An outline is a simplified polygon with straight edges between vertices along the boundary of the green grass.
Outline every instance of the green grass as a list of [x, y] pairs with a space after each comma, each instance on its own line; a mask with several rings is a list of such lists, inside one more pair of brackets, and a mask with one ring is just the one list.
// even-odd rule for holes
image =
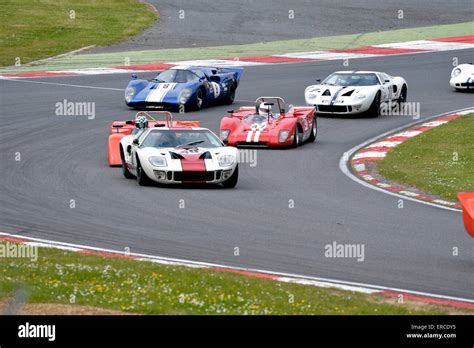
[[429, 39], [473, 34], [474, 22], [394, 30], [389, 31], [360, 34], [278, 41], [239, 45], [167, 49], [152, 50], [112, 53], [90, 54], [81, 54], [54, 60], [41, 66], [0, 69], [0, 73], [8, 73], [26, 71], [33, 71], [56, 70], [101, 67], [125, 64], [125, 59], [130, 60], [130, 64], [140, 64], [179, 61], [201, 59], [230, 58], [258, 55], [267, 55], [341, 48], [355, 47], [405, 41]]
[[455, 201], [457, 192], [466, 191], [474, 191], [474, 114], [470, 114], [461, 118], [453, 120], [448, 123], [425, 132], [401, 144], [387, 154], [383, 160], [377, 162], [377, 167], [381, 175], [390, 180], [416, 187], [420, 190], [440, 196], [446, 199]]
[[384, 299], [359, 293], [278, 282], [268, 279], [253, 278], [234, 273], [159, 264], [147, 262], [87, 255], [47, 248], [39, 248], [37, 261], [33, 262], [28, 259], [0, 259], [0, 299], [9, 297], [18, 288], [26, 289], [29, 303], [53, 303], [70, 304], [71, 295], [74, 295], [76, 304], [147, 314], [446, 314], [449, 307], [429, 305], [429, 307], [413, 309], [406, 304], [398, 305], [395, 299]]
[[[146, 5], [135, 0], [2, 0], [0, 8], [0, 66], [14, 66], [16, 57], [20, 58], [22, 64], [32, 61], [60, 54], [89, 45], [108, 45], [122, 40], [138, 33], [153, 23], [157, 15]], [[70, 19], [70, 11], [75, 11], [75, 19]]]

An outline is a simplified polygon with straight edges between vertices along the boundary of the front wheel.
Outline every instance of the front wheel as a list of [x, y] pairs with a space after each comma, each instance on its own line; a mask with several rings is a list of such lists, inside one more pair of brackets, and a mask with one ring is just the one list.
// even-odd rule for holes
[[237, 185], [238, 179], [238, 167], [237, 165], [231, 177], [222, 183], [222, 185], [226, 188], [233, 188]]
[[198, 111], [202, 109], [204, 102], [204, 94], [202, 88], [199, 88], [196, 93], [194, 105], [194, 109]]
[[316, 141], [317, 133], [317, 125], [316, 116], [314, 116], [312, 124], [311, 132], [310, 136], [308, 140], [311, 142], [315, 142]]
[[368, 111], [368, 115], [371, 117], [375, 118], [379, 117], [380, 113], [381, 100], [380, 93], [377, 93]]
[[295, 133], [292, 146], [293, 148], [297, 148], [301, 143], [301, 138], [302, 138], [300, 130], [298, 126], [295, 126]]
[[148, 186], [151, 182], [147, 175], [144, 171], [137, 157], [137, 181], [140, 186]]

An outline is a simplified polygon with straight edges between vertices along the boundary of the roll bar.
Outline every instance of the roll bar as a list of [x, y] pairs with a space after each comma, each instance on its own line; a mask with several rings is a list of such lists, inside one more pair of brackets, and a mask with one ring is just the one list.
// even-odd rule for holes
[[258, 109], [261, 102], [265, 103], [269, 101], [267, 100], [272, 100], [277, 102], [278, 107], [280, 114], [285, 113], [285, 102], [283, 98], [275, 96], [262, 96], [258, 98], [257, 98], [255, 102], [256, 104], [256, 111], [258, 114]]
[[[135, 119], [140, 116], [144, 116], [148, 119], [157, 122], [159, 121], [157, 119], [159, 115], [163, 115], [163, 113], [166, 117], [166, 127], [171, 128], [173, 123], [173, 117], [170, 111], [140, 111], [136, 113]], [[152, 116], [155, 114], [156, 118]]]

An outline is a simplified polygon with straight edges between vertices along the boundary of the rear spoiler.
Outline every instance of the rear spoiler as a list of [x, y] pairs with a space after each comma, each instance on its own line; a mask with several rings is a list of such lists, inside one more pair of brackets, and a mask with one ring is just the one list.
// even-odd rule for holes
[[238, 84], [243, 73], [244, 69], [242, 68], [220, 68], [221, 72], [226, 73], [234, 73], [234, 77], [237, 83]]
[[462, 207], [463, 215], [463, 220], [465, 228], [467, 232], [470, 236], [474, 238], [474, 192], [461, 192], [457, 194]]

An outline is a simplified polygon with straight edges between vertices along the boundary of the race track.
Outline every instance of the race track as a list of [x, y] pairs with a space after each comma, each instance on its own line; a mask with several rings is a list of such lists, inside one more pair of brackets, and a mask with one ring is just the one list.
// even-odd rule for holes
[[[135, 252], [368, 283], [473, 299], [474, 277], [473, 240], [464, 232], [460, 214], [406, 201], [402, 210], [398, 208], [398, 199], [363, 187], [348, 179], [339, 169], [338, 162], [344, 152], [367, 139], [411, 121], [410, 117], [384, 117], [373, 119], [320, 118], [318, 141], [293, 150], [258, 150], [258, 166], [241, 165], [240, 180], [236, 189], [139, 187], [134, 180], [125, 180], [120, 169], [107, 167], [107, 136], [111, 120], [131, 119], [135, 114], [123, 104], [123, 90], [130, 76], [118, 74], [111, 75], [48, 78], [29, 80], [0, 80], [2, 126], [0, 130], [1, 144], [0, 213], [1, 231], [54, 240], [123, 250], [127, 247]], [[453, 55], [461, 61], [473, 61], [474, 50], [445, 52], [351, 60], [350, 70], [374, 69], [405, 77], [409, 85], [409, 101], [421, 102], [422, 118], [472, 105], [472, 94], [452, 92], [448, 83]], [[248, 67], [237, 92], [236, 107], [248, 104], [260, 95], [279, 95], [295, 105], [304, 103], [303, 91], [306, 86], [336, 70], [344, 69], [341, 61], [318, 61], [297, 64]], [[365, 244], [365, 260], [324, 258], [324, 245], [332, 242]], [[96, 102], [96, 119], [55, 115], [55, 103], [65, 100]], [[230, 107], [223, 106], [185, 115], [185, 119], [200, 119], [203, 125], [217, 132], [220, 119]], [[452, 256], [453, 247], [459, 247], [459, 256]], [[290, 198], [295, 204], [294, 210], [287, 207]], [[70, 199], [75, 199], [75, 209], [70, 208]], [[239, 247], [240, 255], [234, 256], [234, 247]], [[184, 200], [185, 209], [179, 208], [180, 200]], [[22, 160], [14, 161], [19, 151]]]
[[[473, 0], [399, 0], [395, 2], [375, 0], [242, 0], [226, 1], [204, 0], [145, 0], [158, 9], [160, 18], [153, 26], [135, 37], [116, 45], [91, 49], [88, 53], [169, 48], [198, 47], [242, 44], [260, 42], [373, 32], [472, 21], [474, 9]], [[398, 18], [399, 11], [403, 11], [403, 19]]]

